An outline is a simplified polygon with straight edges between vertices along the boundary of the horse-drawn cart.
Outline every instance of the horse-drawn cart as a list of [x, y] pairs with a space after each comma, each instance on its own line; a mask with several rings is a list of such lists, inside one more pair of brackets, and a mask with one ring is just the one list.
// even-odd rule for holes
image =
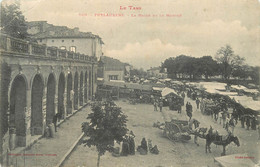
[[164, 135], [165, 136], [170, 140], [174, 142], [178, 141], [185, 142], [186, 142], [191, 139], [191, 136], [189, 134], [188, 121], [181, 120], [177, 120], [173, 119], [169, 122], [165, 122], [165, 127], [163, 131]]

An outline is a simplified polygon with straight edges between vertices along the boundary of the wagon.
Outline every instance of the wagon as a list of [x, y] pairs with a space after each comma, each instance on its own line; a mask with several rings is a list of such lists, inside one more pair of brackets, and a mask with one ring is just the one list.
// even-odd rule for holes
[[186, 142], [191, 139], [191, 136], [189, 134], [188, 121], [181, 120], [177, 120], [173, 119], [169, 122], [165, 122], [165, 127], [163, 131], [164, 135], [165, 136], [170, 140], [174, 142], [178, 141], [185, 142]]

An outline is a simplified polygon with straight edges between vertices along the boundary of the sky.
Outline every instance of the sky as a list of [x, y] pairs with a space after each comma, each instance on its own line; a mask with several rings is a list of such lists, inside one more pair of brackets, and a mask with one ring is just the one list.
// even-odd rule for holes
[[[91, 32], [100, 36], [104, 42], [103, 50], [104, 55], [112, 57], [131, 64], [135, 67], [147, 69], [151, 67], [160, 66], [165, 59], [183, 54], [196, 57], [201, 57], [207, 55], [214, 57], [219, 48], [228, 44], [231, 46], [236, 54], [246, 59], [246, 63], [250, 65], [260, 65], [260, 0], [105, 0], [21, 0], [21, 9], [27, 21], [36, 21], [45, 20], [51, 24], [65, 26], [72, 28], [79, 27], [80, 31]], [[100, 16], [100, 14], [113, 14], [116, 16]]]

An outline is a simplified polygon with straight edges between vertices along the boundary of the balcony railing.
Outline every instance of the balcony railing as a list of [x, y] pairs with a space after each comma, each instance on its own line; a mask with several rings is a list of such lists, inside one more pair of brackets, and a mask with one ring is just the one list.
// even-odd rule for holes
[[29, 53], [29, 45], [26, 41], [13, 39], [11, 37], [11, 51], [15, 52], [24, 53]]
[[61, 50], [57, 51], [59, 52], [59, 57], [64, 58], [66, 58], [66, 50]]
[[78, 53], [76, 53], [65, 50], [58, 49], [57, 47], [49, 47], [45, 45], [42, 45], [19, 39], [15, 38], [9, 36], [4, 34], [0, 34], [0, 51], [12, 52], [24, 54], [27, 54], [31, 56], [42, 56], [46, 57], [59, 59], [60, 58], [67, 59], [71, 59], [77, 61], [91, 62], [93, 63], [97, 62], [97, 58], [94, 56], [90, 56]]
[[45, 56], [45, 52], [46, 46], [34, 44], [32, 44], [32, 54]]
[[71, 52], [68, 52], [68, 57], [69, 59], [73, 59], [73, 54], [75, 53]]
[[47, 56], [49, 56], [55, 58], [57, 57], [57, 48], [55, 47], [48, 47], [47, 50]]
[[1, 36], [0, 41], [0, 49], [6, 50], [7, 48], [7, 37], [5, 36]]

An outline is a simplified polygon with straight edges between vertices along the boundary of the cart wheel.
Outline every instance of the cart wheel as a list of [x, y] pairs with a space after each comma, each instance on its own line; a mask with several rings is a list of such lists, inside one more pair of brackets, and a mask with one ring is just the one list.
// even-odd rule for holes
[[164, 134], [169, 140], [174, 141], [174, 142], [178, 140], [178, 137], [177, 139], [176, 134], [181, 132], [181, 130], [177, 124], [173, 123], [166, 123], [165, 125]]

